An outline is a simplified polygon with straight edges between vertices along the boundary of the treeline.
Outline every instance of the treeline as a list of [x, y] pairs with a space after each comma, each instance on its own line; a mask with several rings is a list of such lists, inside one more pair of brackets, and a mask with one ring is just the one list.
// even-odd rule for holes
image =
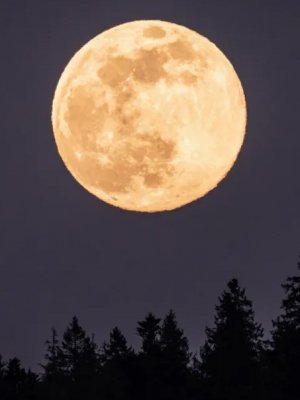
[[0, 358], [0, 400], [40, 399], [44, 400], [204, 400], [300, 400], [300, 276], [288, 277], [283, 285], [284, 293], [280, 315], [273, 322], [273, 328], [268, 341], [264, 340], [264, 333], [260, 324], [255, 321], [252, 303], [248, 298], [236, 279], [232, 279], [218, 299], [213, 326], [205, 329], [206, 339], [198, 354], [191, 354], [188, 343], [183, 331], [178, 325], [175, 314], [172, 310], [162, 320], [151, 313], [137, 323], [136, 331], [141, 339], [141, 348], [137, 351], [130, 346], [121, 331], [116, 326], [111, 332], [108, 341], [98, 347], [93, 336], [88, 335], [80, 325], [78, 319], [74, 317], [60, 340], [54, 328], [47, 343], [45, 359], [42, 365], [43, 372], [39, 375], [23, 368], [16, 357], [5, 362]]

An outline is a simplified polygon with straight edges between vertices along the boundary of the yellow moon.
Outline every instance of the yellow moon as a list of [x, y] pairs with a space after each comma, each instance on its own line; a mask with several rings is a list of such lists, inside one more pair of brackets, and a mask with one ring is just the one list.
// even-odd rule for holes
[[52, 121], [55, 138], [59, 153], [69, 171], [82, 186], [100, 199], [112, 205], [128, 210], [151, 212], [175, 209], [204, 196], [222, 180], [234, 164], [243, 142], [246, 123], [246, 103], [241, 83], [232, 65], [221, 51], [211, 41], [192, 30], [173, 23], [155, 20], [128, 22], [103, 32], [85, 44], [71, 59], [60, 77], [54, 96], [52, 111]]

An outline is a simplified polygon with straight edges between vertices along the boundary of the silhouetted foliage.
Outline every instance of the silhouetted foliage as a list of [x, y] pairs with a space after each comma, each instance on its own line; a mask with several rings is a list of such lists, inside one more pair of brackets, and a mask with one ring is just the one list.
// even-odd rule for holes
[[36, 391], [38, 384], [38, 376], [30, 370], [26, 371], [21, 365], [19, 358], [12, 358], [5, 364], [1, 361], [0, 389], [1, 400], [35, 399], [36, 397], [35, 391]]
[[187, 338], [184, 335], [183, 330], [179, 328], [177, 322], [176, 318], [175, 313], [171, 310], [166, 316], [163, 322], [161, 330], [160, 339], [160, 343], [161, 349], [165, 358], [169, 360], [170, 364], [177, 364], [179, 367], [186, 368], [186, 367], [190, 360], [190, 356]]
[[0, 354], [0, 380], [2, 380], [4, 375], [4, 369], [6, 364], [5, 363], [3, 360], [2, 356]]
[[159, 381], [161, 354], [161, 348], [159, 340], [161, 328], [160, 327], [161, 318], [156, 318], [152, 313], [148, 313], [144, 320], [138, 322], [137, 332], [142, 340], [142, 348], [139, 354], [139, 377], [140, 385], [139, 389], [141, 398], [146, 400], [154, 398], [159, 398], [159, 392], [160, 390]]
[[142, 339], [142, 349], [139, 354], [139, 379], [142, 384], [140, 388], [140, 398], [149, 399], [159, 399], [170, 400], [174, 398], [188, 400], [188, 384], [190, 372], [188, 365], [190, 358], [188, 343], [187, 339], [184, 335], [183, 330], [178, 327], [176, 317], [173, 311], [170, 311], [160, 325], [161, 319], [156, 317], [150, 312], [143, 321], [138, 322], [137, 332]]
[[95, 344], [93, 342], [86, 334], [86, 333], [80, 325], [76, 316], [74, 316], [71, 323], [64, 333], [61, 348], [59, 364], [62, 366], [63, 373], [75, 382], [79, 382], [97, 371], [97, 360]]
[[44, 370], [44, 379], [48, 381], [54, 381], [58, 379], [62, 374], [63, 370], [62, 369], [62, 357], [61, 350], [59, 346], [59, 342], [57, 332], [54, 327], [51, 330], [51, 339], [46, 341], [47, 348], [47, 352], [44, 358], [47, 360], [47, 364], [43, 365], [42, 366]]
[[255, 389], [258, 387], [259, 367], [259, 358], [262, 347], [262, 342], [263, 330], [254, 320], [254, 314], [251, 301], [247, 299], [244, 289], [241, 289], [237, 280], [233, 278], [228, 284], [228, 288], [224, 291], [219, 299], [219, 303], [216, 307], [215, 324], [214, 328], [206, 328], [207, 339], [204, 345], [201, 349], [201, 363], [200, 368], [203, 381], [207, 389], [207, 394], [210, 399], [238, 400], [243, 399], [251, 399], [258, 398], [258, 394]]
[[141, 340], [141, 347], [139, 351], [134, 351], [119, 328], [115, 327], [110, 333], [109, 338], [98, 349], [93, 337], [86, 333], [75, 316], [59, 340], [56, 330], [52, 327], [50, 339], [46, 341], [46, 353], [40, 376], [22, 367], [19, 359], [13, 358], [5, 362], [0, 355], [0, 400], [195, 400], [300, 400], [300, 276], [288, 277], [282, 286], [286, 294], [281, 305], [282, 313], [273, 323], [272, 339], [266, 342], [262, 341], [263, 331], [260, 325], [255, 322], [252, 304], [235, 278], [231, 280], [219, 298], [215, 310], [214, 326], [206, 329], [206, 340], [200, 351], [200, 358], [191, 355], [187, 339], [182, 329], [178, 325], [175, 313], [171, 310], [162, 320], [151, 313], [147, 314], [144, 319], [138, 322], [136, 331]]
[[[268, 384], [272, 399], [281, 400], [287, 399], [292, 400], [300, 400], [300, 307], [300, 275], [287, 278], [286, 282], [282, 284], [285, 294], [281, 307], [282, 313], [273, 323], [274, 328], [272, 332], [271, 350], [268, 357], [270, 374]], [[300, 263], [298, 263], [298, 268], [300, 271]]]
[[133, 349], [127, 345], [127, 341], [125, 337], [119, 329], [120, 328], [116, 327], [110, 332], [110, 337], [109, 342], [104, 342], [102, 349], [102, 354], [101, 358], [103, 363], [106, 364], [109, 362], [126, 359], [129, 356], [133, 354]]
[[101, 393], [104, 398], [115, 399], [132, 399], [134, 391], [134, 375], [132, 375], [132, 363], [134, 360], [135, 355], [133, 349], [127, 345], [127, 341], [125, 337], [119, 329], [116, 326], [110, 333], [109, 341], [104, 343], [102, 347], [101, 358], [102, 367], [101, 372], [102, 391]]
[[62, 340], [59, 363], [62, 367], [63, 374], [66, 379], [66, 384], [70, 389], [71, 397], [75, 399], [80, 399], [84, 396], [92, 396], [91, 389], [98, 372], [98, 359], [96, 351], [96, 346], [93, 340], [86, 333], [80, 325], [76, 316], [74, 316], [69, 326], [63, 335], [63, 340]]
[[142, 349], [144, 354], [151, 355], [157, 354], [160, 350], [159, 338], [160, 330], [160, 323], [161, 319], [155, 317], [152, 313], [148, 313], [146, 317], [143, 321], [139, 321], [138, 324], [137, 331], [138, 335], [142, 338]]
[[42, 377], [43, 383], [44, 381], [43, 389], [46, 389], [43, 394], [45, 400], [63, 400], [66, 396], [66, 385], [67, 387], [66, 377], [63, 368], [64, 362], [64, 358], [60, 346], [57, 332], [55, 328], [51, 328], [51, 339], [46, 341], [47, 349], [47, 353], [45, 354], [46, 364], [41, 365], [44, 370]]
[[190, 371], [188, 366], [190, 359], [189, 347], [187, 338], [184, 335], [183, 330], [178, 327], [176, 317], [172, 309], [166, 316], [162, 324], [160, 336], [161, 358], [161, 362], [160, 369], [161, 373], [160, 377], [161, 395], [162, 399], [180, 399], [185, 400], [188, 398], [187, 391], [188, 379]]

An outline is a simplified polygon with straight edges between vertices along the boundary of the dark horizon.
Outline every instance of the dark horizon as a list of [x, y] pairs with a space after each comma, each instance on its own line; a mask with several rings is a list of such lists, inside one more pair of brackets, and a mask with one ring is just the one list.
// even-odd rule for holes
[[41, 372], [37, 374], [31, 370], [25, 370], [17, 357], [5, 361], [0, 354], [0, 397], [4, 400], [80, 400], [84, 396], [92, 400], [135, 400], [143, 398], [161, 400], [250, 400], [254, 398], [258, 400], [298, 400], [300, 392], [299, 378], [300, 342], [299, 320], [300, 310], [300, 260], [297, 274], [286, 279], [282, 286], [284, 293], [282, 300], [280, 313], [272, 323], [272, 330], [269, 339], [265, 340], [262, 326], [256, 321], [252, 303], [237, 279], [231, 279], [219, 296], [214, 312], [214, 324], [205, 329], [205, 342], [200, 345], [197, 354], [192, 353], [185, 333], [177, 319], [176, 313], [172, 309], [162, 318], [150, 312], [136, 323], [136, 333], [140, 340], [139, 349], [134, 349], [117, 326], [112, 328], [108, 338], [99, 345], [92, 334], [86, 331], [75, 315], [60, 337], [54, 326], [46, 343], [45, 356], [40, 364]]
[[[191, 348], [189, 339], [185, 333], [185, 330], [180, 321], [178, 320], [176, 311], [171, 307], [162, 315], [155, 314], [150, 309], [139, 319], [141, 320], [151, 314], [157, 318], [162, 322], [170, 313], [174, 313], [179, 327], [182, 331], [187, 340], [187, 344], [189, 348], [191, 359], [195, 357], [200, 360], [201, 359], [200, 350], [203, 346], [206, 339], [206, 328], [211, 329], [215, 324], [216, 307], [220, 303], [220, 299], [228, 289], [231, 283], [236, 280], [241, 290], [245, 290], [245, 295], [250, 302], [253, 310], [254, 321], [262, 327], [262, 334], [261, 339], [267, 343], [268, 341], [272, 339], [272, 333], [274, 330], [274, 324], [277, 319], [283, 312], [283, 301], [285, 297], [285, 293], [284, 286], [290, 277], [288, 275], [285, 280], [280, 285], [282, 293], [280, 301], [280, 306], [277, 313], [270, 322], [271, 329], [267, 330], [256, 317], [256, 311], [252, 300], [248, 295], [246, 288], [242, 286], [237, 278], [233, 277], [228, 281], [216, 298], [214, 306], [211, 312], [211, 320], [209, 325], [206, 325], [204, 330], [200, 333], [199, 338], [203, 338], [203, 342], [199, 340], [195, 348]], [[80, 326], [82, 326], [88, 337], [92, 338], [96, 345], [98, 351], [101, 351], [104, 343], [108, 343], [110, 334], [117, 327], [123, 335], [123, 332], [118, 323], [108, 329], [108, 336], [101, 338], [97, 338], [93, 332], [87, 330], [77, 314], [70, 316], [67, 324], [66, 324], [61, 332], [58, 331], [55, 323], [52, 323], [47, 336], [43, 342], [43, 352], [37, 365], [24, 366], [23, 361], [19, 358], [17, 354], [12, 354], [5, 359], [2, 355], [6, 353], [0, 353], [0, 362], [2, 357], [2, 361], [6, 363], [10, 360], [16, 358], [20, 360], [22, 367], [42, 376], [44, 372], [43, 366], [47, 361], [45, 357], [49, 340], [51, 340], [51, 335], [54, 329], [60, 343], [63, 339], [65, 332], [75, 319]], [[137, 331], [137, 323], [131, 329], [135, 334], [135, 339], [132, 344], [124, 334], [124, 336], [129, 346], [137, 353], [142, 350], [142, 342]], [[293, 276], [299, 276], [300, 264], [300, 256], [294, 270]]]
[[[12, 0], [2, 2], [0, 11], [2, 88], [0, 93], [2, 162], [1, 175], [2, 191], [0, 201], [1, 250], [0, 257], [0, 353], [5, 359], [17, 355], [25, 367], [38, 365], [52, 325], [61, 333], [75, 313], [88, 332], [94, 332], [97, 339], [107, 338], [112, 327], [118, 325], [131, 344], [138, 346], [134, 325], [149, 311], [163, 317], [172, 307], [193, 349], [204, 341], [204, 327], [212, 324], [213, 312], [217, 297], [231, 278], [236, 277], [253, 303], [256, 319], [269, 333], [272, 320], [278, 315], [282, 296], [281, 284], [290, 274], [294, 276], [299, 254], [300, 215], [299, 98], [298, 94], [300, 61], [298, 51], [300, 3], [290, 0], [284, 4], [279, 0], [243, 2], [233, 0], [226, 2], [206, 0], [169, 0], [144, 3], [135, 0], [107, 2], [96, 0], [83, 1], [31, 0], [24, 2]], [[245, 141], [235, 165], [219, 186], [202, 199], [170, 212], [151, 214], [127, 212], [103, 203], [80, 187], [65, 168], [55, 146], [50, 118], [52, 100], [57, 82], [63, 69], [75, 51], [97, 34], [113, 26], [138, 19], [161, 19], [186, 26], [206, 36], [220, 48], [232, 63], [242, 83], [246, 97], [248, 116]]]

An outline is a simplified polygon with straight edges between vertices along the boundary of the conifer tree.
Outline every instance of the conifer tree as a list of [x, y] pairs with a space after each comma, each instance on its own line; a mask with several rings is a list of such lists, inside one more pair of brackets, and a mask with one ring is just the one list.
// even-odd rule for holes
[[188, 341], [184, 335], [183, 330], [179, 328], [176, 318], [175, 313], [171, 310], [166, 316], [163, 321], [160, 335], [161, 359], [159, 366], [159, 376], [161, 396], [165, 399], [187, 400], [188, 396], [187, 395], [188, 390], [187, 386], [189, 382], [189, 372], [188, 364], [190, 360]]
[[25, 370], [21, 367], [21, 363], [19, 359], [15, 357], [11, 359], [9, 359], [9, 360], [6, 367], [5, 376], [5, 380], [10, 383], [17, 385], [23, 380], [26, 374]]
[[175, 314], [171, 309], [170, 311], [166, 316], [163, 322], [161, 330], [160, 339], [160, 343], [162, 351], [165, 357], [171, 362], [176, 364], [179, 368], [185, 369], [190, 360], [190, 356], [188, 342], [187, 338], [184, 335], [183, 330], [178, 327], [178, 325]]
[[160, 347], [159, 345], [160, 325], [161, 318], [156, 318], [152, 313], [148, 313], [143, 321], [139, 321], [138, 324], [137, 331], [138, 335], [142, 338], [142, 349], [145, 354], [149, 354], [154, 353], [158, 351]]
[[133, 400], [135, 393], [134, 386], [135, 376], [132, 372], [132, 364], [134, 360], [134, 353], [132, 348], [127, 345], [127, 340], [118, 327], [115, 327], [110, 333], [109, 341], [104, 343], [102, 347], [101, 356], [102, 372], [101, 370], [102, 392], [102, 396], [104, 399], [125, 400]]
[[139, 362], [138, 379], [141, 384], [139, 388], [140, 393], [140, 397], [146, 400], [159, 399], [160, 397], [160, 375], [161, 357], [160, 334], [161, 329], [160, 324], [161, 319], [155, 317], [152, 313], [148, 313], [144, 320], [138, 322], [137, 332], [142, 340], [142, 350], [139, 354]]
[[0, 356], [0, 399], [3, 398], [4, 398], [5, 390], [4, 380], [5, 370], [6, 363], [4, 361], [1, 355]]
[[110, 333], [110, 337], [109, 342], [104, 342], [102, 349], [102, 354], [101, 358], [104, 363], [114, 360], [120, 360], [125, 359], [133, 353], [132, 348], [127, 345], [127, 340], [118, 327], [115, 327]]
[[6, 386], [5, 390], [7, 398], [16, 399], [18, 395], [21, 395], [22, 391], [22, 387], [24, 383], [26, 378], [26, 374], [25, 369], [21, 367], [20, 361], [17, 357], [9, 359], [6, 368], [4, 378], [5, 386]]
[[[272, 339], [271, 344], [271, 351], [269, 354], [270, 384], [269, 386], [272, 398], [280, 400], [288, 399], [291, 400], [299, 400], [300, 396], [300, 368], [299, 370], [300, 362], [300, 275], [287, 278], [286, 282], [282, 284], [285, 294], [281, 307], [282, 313], [273, 323]], [[297, 268], [300, 270], [300, 261]]]
[[60, 355], [60, 364], [65, 374], [70, 377], [72, 381], [80, 382], [84, 379], [93, 377], [97, 372], [97, 362], [96, 346], [93, 340], [85, 334], [86, 333], [80, 325], [76, 316], [74, 316], [69, 326], [66, 330], [63, 336]]
[[259, 362], [260, 352], [262, 348], [262, 341], [263, 331], [260, 325], [254, 321], [254, 314], [251, 301], [246, 298], [245, 290], [240, 288], [237, 279], [232, 279], [228, 284], [227, 290], [224, 291], [219, 299], [219, 303], [216, 307], [216, 314], [213, 328], [206, 328], [207, 339], [204, 345], [201, 349], [201, 361], [200, 368], [203, 381], [206, 385], [207, 389], [207, 397], [211, 399], [235, 400], [259, 398], [258, 394], [259, 380]]
[[1, 355], [0, 356], [0, 381], [2, 380], [4, 375], [5, 369], [5, 365], [6, 365]]
[[47, 352], [45, 356], [47, 362], [45, 365], [41, 365], [44, 370], [44, 380], [59, 380], [63, 374], [62, 369], [62, 358], [61, 349], [59, 343], [57, 332], [55, 328], [51, 328], [51, 339], [46, 341], [47, 348]]

